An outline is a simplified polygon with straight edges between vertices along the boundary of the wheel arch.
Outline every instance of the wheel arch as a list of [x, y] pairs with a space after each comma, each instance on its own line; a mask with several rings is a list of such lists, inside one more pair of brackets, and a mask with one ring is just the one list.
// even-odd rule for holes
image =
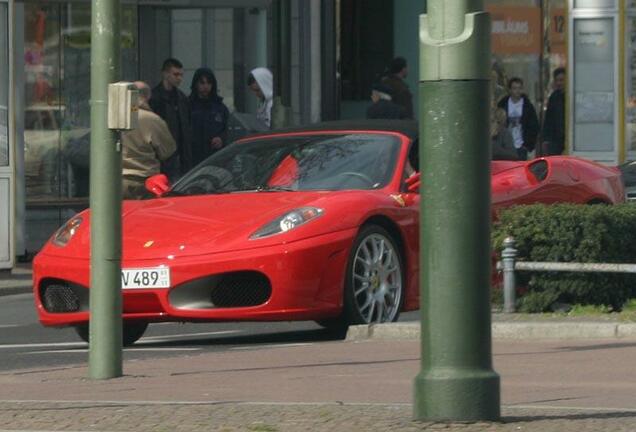
[[388, 217], [381, 215], [374, 215], [367, 219], [361, 226], [361, 228], [370, 225], [376, 225], [385, 229], [396, 243], [400, 253], [400, 257], [402, 262], [404, 274], [408, 274], [407, 270], [406, 249], [405, 242], [401, 231], [396, 223]]

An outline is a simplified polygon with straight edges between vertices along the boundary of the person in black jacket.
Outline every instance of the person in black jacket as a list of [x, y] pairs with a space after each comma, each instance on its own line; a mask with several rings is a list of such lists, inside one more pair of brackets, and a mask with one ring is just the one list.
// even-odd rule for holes
[[414, 118], [413, 103], [413, 96], [405, 80], [408, 74], [408, 67], [405, 58], [401, 57], [396, 57], [391, 62], [388, 68], [388, 75], [382, 79], [382, 84], [388, 86], [392, 91], [392, 102], [405, 108], [405, 118]]
[[218, 86], [216, 78], [212, 70], [204, 67], [197, 70], [194, 75], [191, 86], [190, 102], [192, 129], [192, 157], [193, 165], [196, 165], [221, 148], [226, 144], [227, 136], [227, 124], [230, 112], [223, 102], [223, 98], [218, 95]]
[[534, 151], [539, 131], [539, 123], [535, 108], [528, 98], [523, 92], [523, 79], [516, 77], [509, 79], [508, 86], [509, 95], [501, 99], [497, 105], [507, 113], [507, 127], [511, 131], [513, 138], [514, 146], [517, 151], [520, 160], [527, 160], [528, 153]]
[[190, 107], [189, 101], [185, 94], [178, 89], [183, 79], [183, 65], [178, 59], [170, 58], [164, 61], [162, 69], [162, 81], [152, 89], [152, 95], [149, 101], [150, 108], [165, 121], [177, 145], [177, 150], [172, 157], [163, 163], [161, 171], [168, 176], [171, 182], [175, 181], [189, 170], [192, 166]]
[[393, 102], [392, 101], [392, 89], [384, 84], [382, 83], [375, 83], [372, 87], [371, 99], [372, 103], [368, 108], [366, 114], [367, 119], [403, 119], [407, 117], [406, 110], [401, 106]]
[[554, 70], [553, 74], [554, 84], [554, 90], [548, 99], [546, 111], [545, 110], [542, 136], [543, 146], [542, 150], [544, 155], [560, 155], [564, 151], [565, 137], [565, 93], [566, 69], [561, 67]]

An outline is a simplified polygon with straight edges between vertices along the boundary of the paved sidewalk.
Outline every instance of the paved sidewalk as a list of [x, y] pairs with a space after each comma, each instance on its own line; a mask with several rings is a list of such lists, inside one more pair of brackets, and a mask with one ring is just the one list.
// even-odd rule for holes
[[[493, 314], [493, 325], [495, 370], [502, 376], [502, 423], [450, 424], [412, 421], [412, 385], [419, 368], [419, 322], [351, 328], [347, 341], [280, 347], [265, 347], [152, 360], [125, 362], [125, 377], [104, 381], [89, 380], [86, 365], [44, 370], [24, 370], [0, 373], [0, 431], [167, 431], [282, 431], [409, 431], [436, 430], [459, 431], [574, 431], [636, 431], [636, 371], [632, 366], [636, 353], [636, 324], [619, 322], [612, 318], [562, 318], [544, 319], [518, 314]], [[30, 265], [19, 265], [12, 273], [0, 272], [0, 295], [31, 292]]]
[[32, 288], [32, 278], [31, 263], [27, 263], [23, 264], [18, 264], [11, 270], [0, 270], [0, 296], [18, 294], [31, 292]]
[[103, 381], [88, 380], [86, 364], [70, 367], [0, 373], [0, 430], [70, 431], [262, 431], [412, 431], [431, 430], [464, 431], [558, 431], [562, 432], [609, 431], [634, 431], [636, 422], [636, 370], [633, 366], [636, 346], [633, 341], [496, 341], [494, 348], [495, 369], [502, 377], [503, 423], [441, 424], [411, 421], [413, 380], [419, 370], [419, 346], [418, 342], [369, 340], [361, 342], [333, 342], [280, 347], [272, 346], [151, 360], [125, 362], [125, 377]]

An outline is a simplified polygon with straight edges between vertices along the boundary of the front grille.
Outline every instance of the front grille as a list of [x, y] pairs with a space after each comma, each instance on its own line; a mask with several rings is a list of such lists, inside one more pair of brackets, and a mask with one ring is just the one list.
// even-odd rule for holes
[[76, 312], [80, 310], [81, 303], [79, 297], [69, 285], [57, 284], [49, 284], [43, 289], [42, 296], [43, 305], [47, 312], [54, 313], [59, 313]]
[[239, 272], [223, 275], [211, 292], [211, 301], [215, 307], [244, 307], [261, 305], [267, 301], [271, 294], [271, 286], [267, 276], [257, 272], [245, 271], [247, 272]]

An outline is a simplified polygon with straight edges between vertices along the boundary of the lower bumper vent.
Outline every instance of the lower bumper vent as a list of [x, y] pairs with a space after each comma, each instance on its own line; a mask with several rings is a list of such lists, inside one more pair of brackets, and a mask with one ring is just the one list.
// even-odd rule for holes
[[80, 310], [81, 302], [79, 297], [69, 285], [52, 284], [45, 287], [42, 293], [42, 300], [44, 308], [51, 313], [61, 313], [76, 312]]
[[211, 292], [211, 301], [215, 307], [244, 307], [261, 305], [267, 301], [271, 295], [271, 286], [267, 277], [261, 273], [255, 272], [237, 272], [223, 275]]

